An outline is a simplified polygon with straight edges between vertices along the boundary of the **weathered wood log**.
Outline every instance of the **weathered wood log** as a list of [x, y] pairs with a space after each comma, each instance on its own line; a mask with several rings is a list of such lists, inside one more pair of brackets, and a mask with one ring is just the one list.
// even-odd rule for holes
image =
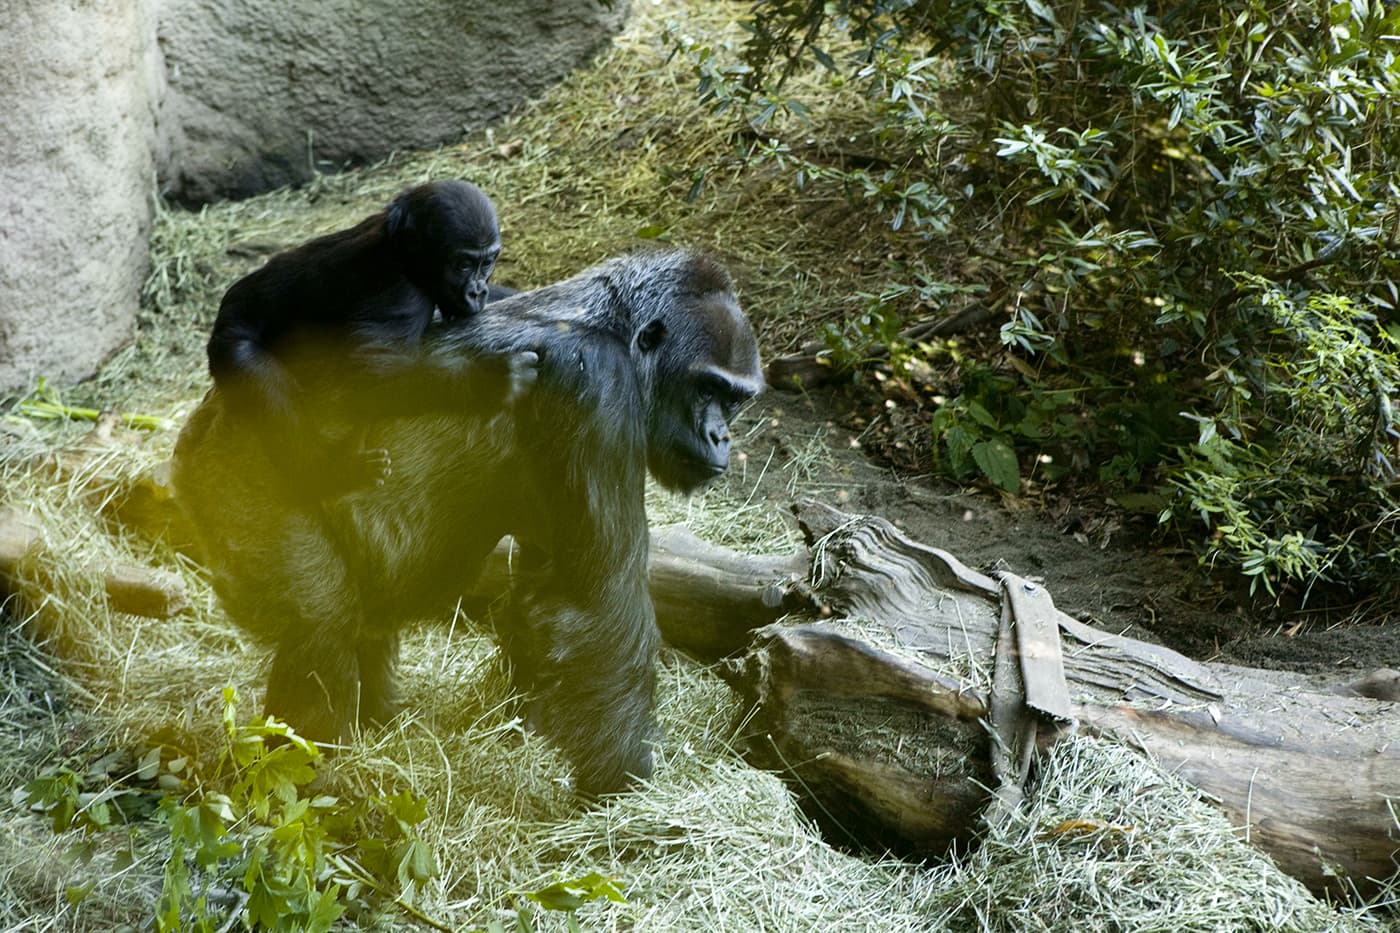
[[[189, 606], [183, 579], [174, 574], [154, 568], [116, 562], [101, 571], [108, 603], [118, 611], [146, 617], [162, 619], [171, 617]], [[42, 527], [38, 518], [11, 508], [0, 509], [0, 590], [24, 589], [16, 586], [17, 578], [28, 578], [25, 567], [33, 562], [42, 546]], [[47, 585], [42, 578], [29, 580], [43, 590]]]
[[[664, 636], [705, 660], [729, 656], [728, 677], [754, 704], [748, 748], [756, 762], [787, 774], [824, 823], [864, 843], [931, 854], [971, 839], [997, 780], [988, 725], [1003, 586], [943, 552], [911, 541], [882, 519], [849, 517], [809, 503], [798, 510], [809, 554], [749, 557], [699, 541], [680, 529], [663, 529], [653, 535], [652, 587]], [[1098, 631], [1054, 609], [1048, 582], [1037, 605], [1058, 626], [1069, 713], [1080, 729], [1117, 739], [1150, 755], [1214, 802], [1287, 872], [1317, 891], [1348, 883], [1365, 893], [1396, 870], [1400, 839], [1386, 802], [1400, 800], [1400, 707], [1368, 698], [1323, 694], [1301, 678], [1191, 660], [1169, 649]], [[498, 592], [506, 572], [504, 558], [490, 570], [479, 592]], [[812, 621], [773, 622], [792, 609], [807, 610]], [[1038, 735], [1043, 746], [1065, 731], [1052, 724]]]

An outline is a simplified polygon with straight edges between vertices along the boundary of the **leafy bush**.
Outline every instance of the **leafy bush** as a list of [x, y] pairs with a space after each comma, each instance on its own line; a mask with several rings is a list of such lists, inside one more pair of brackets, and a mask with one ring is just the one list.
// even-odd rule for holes
[[885, 218], [900, 249], [888, 289], [861, 324], [827, 334], [839, 360], [858, 360], [873, 342], [892, 350], [892, 365], [942, 353], [938, 343], [897, 345], [908, 316], [945, 310], [983, 276], [1003, 321], [999, 346], [964, 354], [931, 425], [941, 464], [954, 475], [983, 477], [1010, 491], [1024, 488], [1030, 463], [1054, 462], [1038, 479], [1086, 474], [1120, 489], [1161, 492], [1163, 523], [1186, 529], [1203, 522], [1203, 559], [1230, 562], [1273, 595], [1327, 581], [1351, 587], [1393, 587], [1393, 559], [1400, 550], [1393, 472], [1400, 256], [1400, 102], [1400, 9], [1377, 2], [1231, 2], [1121, 5], [1073, 0], [771, 0], [754, 5], [737, 45], [672, 37], [697, 70], [701, 93], [736, 114], [748, 161], [787, 171], [799, 187], [826, 186]]

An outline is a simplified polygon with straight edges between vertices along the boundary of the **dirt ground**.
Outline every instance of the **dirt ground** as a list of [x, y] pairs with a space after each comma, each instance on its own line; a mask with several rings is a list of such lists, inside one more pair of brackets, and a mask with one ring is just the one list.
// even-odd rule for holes
[[1205, 573], [1193, 554], [1160, 541], [1154, 516], [1130, 515], [1103, 501], [1079, 502], [1064, 496], [1032, 504], [985, 490], [962, 488], [930, 475], [906, 475], [866, 454], [848, 402], [839, 394], [805, 395], [769, 390], [736, 427], [748, 471], [767, 463], [760, 492], [777, 506], [793, 494], [808, 495], [848, 511], [883, 516], [917, 540], [947, 550], [975, 569], [1003, 568], [1044, 583], [1062, 610], [1099, 628], [1166, 645], [1196, 659], [1306, 675], [1318, 687], [1344, 683], [1377, 668], [1400, 668], [1400, 621], [1374, 610], [1362, 621], [1341, 621], [1305, 611], [1286, 614], [1250, 599], [1247, 585]]

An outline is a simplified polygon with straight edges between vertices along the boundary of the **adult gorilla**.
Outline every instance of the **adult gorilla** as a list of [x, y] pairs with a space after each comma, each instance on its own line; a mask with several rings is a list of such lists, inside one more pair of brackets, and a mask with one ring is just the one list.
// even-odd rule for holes
[[[504, 534], [516, 536], [527, 559], [502, 636], [519, 687], [532, 695], [532, 719], [571, 757], [579, 788], [588, 794], [620, 790], [652, 772], [656, 627], [647, 582], [648, 535], [644, 499], [645, 472], [669, 488], [688, 493], [718, 476], [728, 466], [730, 417], [762, 384], [756, 341], [723, 269], [705, 257], [679, 250], [613, 259], [561, 283], [490, 304], [476, 317], [446, 324], [426, 339], [427, 360], [485, 354], [541, 354], [534, 389], [507, 411], [416, 414], [371, 425], [373, 444], [397, 451], [391, 480], [315, 506], [286, 492], [253, 426], [231, 414], [227, 400], [213, 390], [192, 416], [176, 445], [174, 480], [178, 494], [200, 532], [216, 590], [232, 620], [274, 647], [266, 707], [315, 739], [335, 739], [356, 723], [392, 717], [399, 631], [406, 622], [444, 611], [472, 585], [485, 558]], [[347, 365], [330, 353], [324, 366]]]

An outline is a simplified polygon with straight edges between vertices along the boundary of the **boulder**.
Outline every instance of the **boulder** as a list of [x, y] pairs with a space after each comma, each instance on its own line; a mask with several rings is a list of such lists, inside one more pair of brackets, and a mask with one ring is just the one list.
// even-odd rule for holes
[[288, 4], [275, 0], [164, 0], [158, 33], [170, 85], [160, 107], [163, 188], [166, 194], [185, 203], [243, 196], [308, 179], [316, 170], [333, 170], [382, 158], [396, 150], [430, 148], [501, 117], [525, 98], [535, 96], [606, 45], [625, 20], [625, 2], [606, 5], [598, 0], [523, 0], [491, 3], [484, 0], [323, 0], [314, 4]]
[[155, 30], [153, 7], [143, 0], [86, 0], [80, 3], [45, 0], [11, 0], [0, 35], [0, 92], [4, 129], [0, 136], [0, 392], [26, 388], [38, 375], [66, 381], [88, 375], [131, 338], [147, 262], [152, 200], [154, 103], [162, 81], [153, 45]]

